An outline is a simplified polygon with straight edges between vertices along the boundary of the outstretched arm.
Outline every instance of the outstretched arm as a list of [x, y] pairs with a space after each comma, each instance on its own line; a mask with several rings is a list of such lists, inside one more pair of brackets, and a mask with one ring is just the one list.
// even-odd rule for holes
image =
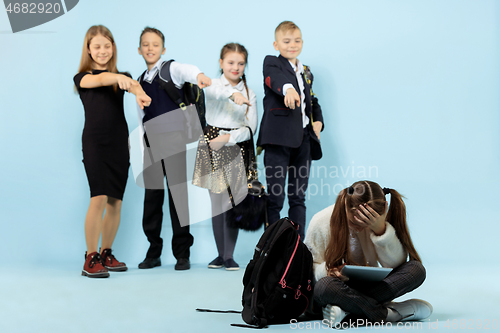
[[279, 59], [273, 56], [267, 56], [264, 61], [263, 68], [264, 81], [267, 87], [271, 89], [277, 94], [284, 96], [284, 105], [294, 110], [296, 106], [300, 106], [300, 96], [293, 86], [288, 78], [283, 74], [283, 70]]
[[291, 109], [295, 109], [296, 105], [298, 107], [300, 106], [301, 98], [300, 96], [294, 88], [288, 88], [286, 92], [284, 99], [285, 106], [286, 106]]
[[77, 87], [90, 89], [117, 84], [120, 89], [133, 93], [136, 97], [137, 102], [141, 109], [150, 105], [151, 99], [143, 90], [139, 83], [131, 78], [128, 73], [124, 74], [104, 72], [99, 74], [83, 74], [82, 78], [79, 74], [75, 78], [75, 83]]
[[197, 75], [197, 85], [202, 89], [211, 85], [211, 79], [204, 74], [205, 73], [201, 73]]
[[148, 107], [151, 103], [151, 98], [146, 94], [142, 88], [142, 87], [137, 81], [133, 80], [134, 82], [128, 91], [136, 96], [136, 99], [137, 103], [141, 109], [144, 109], [144, 107]]
[[174, 60], [170, 65], [170, 75], [174, 84], [175, 84], [177, 88], [180, 88], [187, 82], [194, 84], [196, 84], [201, 88], [207, 87], [211, 85], [211, 79], [209, 78], [200, 71], [197, 66], [186, 64], [180, 63]]
[[136, 81], [127, 76], [123, 74], [105, 72], [98, 74], [88, 74], [83, 77], [78, 85], [82, 88], [95, 88], [105, 86], [110, 86], [116, 84], [123, 90], [128, 90], [134, 82], [131, 81]]

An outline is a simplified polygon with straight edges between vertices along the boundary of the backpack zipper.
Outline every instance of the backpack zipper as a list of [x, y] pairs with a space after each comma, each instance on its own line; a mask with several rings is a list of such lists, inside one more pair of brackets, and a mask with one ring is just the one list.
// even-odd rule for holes
[[285, 277], [288, 271], [292, 261], [294, 257], [299, 244], [300, 236], [298, 236], [296, 244], [293, 252], [291, 256], [286, 269], [279, 283], [282, 287], [282, 288], [286, 288], [287, 287], [286, 284]]

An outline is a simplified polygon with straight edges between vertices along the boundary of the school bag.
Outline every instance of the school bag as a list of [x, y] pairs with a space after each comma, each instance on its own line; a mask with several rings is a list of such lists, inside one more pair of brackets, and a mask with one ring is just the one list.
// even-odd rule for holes
[[250, 133], [250, 139], [243, 142], [243, 146], [250, 150], [250, 154], [243, 154], [246, 159], [245, 164], [249, 166], [247, 177], [248, 179], [248, 194], [242, 201], [236, 204], [232, 195], [230, 197], [232, 208], [226, 212], [226, 221], [228, 225], [233, 228], [237, 228], [248, 231], [258, 231], [264, 224], [267, 229], [268, 224], [267, 213], [268, 195], [263, 184], [258, 179], [258, 173], [256, 169], [256, 159], [254, 149], [253, 130], [248, 126], [246, 126]]
[[[175, 60], [171, 59], [171, 60], [163, 62], [160, 69], [158, 77], [158, 82], [161, 88], [164, 89], [170, 98], [174, 102], [184, 111], [190, 105], [194, 105], [196, 109], [201, 126], [201, 129], [204, 130], [206, 126], [206, 121], [205, 112], [206, 112], [204, 91], [197, 85], [187, 82], [183, 85], [183, 97], [179, 92], [172, 80], [170, 73], [170, 65]], [[191, 116], [189, 112], [184, 112], [186, 119], [185, 126], [186, 124], [186, 142], [189, 143], [197, 141], [200, 133], [197, 133], [194, 128], [194, 122], [197, 119], [191, 119]], [[140, 83], [143, 79], [144, 73], [139, 79]]]
[[283, 218], [269, 226], [261, 237], [255, 249], [253, 258], [247, 266], [243, 279], [244, 289], [242, 299], [243, 308], [242, 313], [243, 320], [248, 324], [257, 326], [261, 328], [269, 324], [290, 323], [291, 319], [298, 318], [308, 307], [312, 300], [313, 260], [310, 252], [301, 240], [297, 230], [299, 226], [287, 218]]

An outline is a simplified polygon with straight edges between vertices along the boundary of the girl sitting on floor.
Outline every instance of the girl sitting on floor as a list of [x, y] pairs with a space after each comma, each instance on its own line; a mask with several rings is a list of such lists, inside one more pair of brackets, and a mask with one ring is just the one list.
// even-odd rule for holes
[[[345, 319], [360, 322], [359, 318], [369, 322], [421, 320], [431, 316], [433, 306], [422, 300], [414, 299], [399, 303], [391, 301], [415, 289], [423, 283], [426, 275], [424, 267], [411, 239], [406, 221], [406, 208], [401, 196], [395, 189], [381, 188], [377, 183], [369, 181], [359, 181], [339, 193], [335, 204], [316, 214], [310, 222], [306, 235], [305, 242], [313, 256], [313, 266], [315, 278], [314, 297], [314, 305], [323, 308], [323, 317], [335, 328]], [[342, 275], [341, 270], [346, 265], [352, 265], [395, 268], [386, 278], [378, 282], [357, 281]], [[391, 194], [391, 201], [388, 212], [385, 196]]]

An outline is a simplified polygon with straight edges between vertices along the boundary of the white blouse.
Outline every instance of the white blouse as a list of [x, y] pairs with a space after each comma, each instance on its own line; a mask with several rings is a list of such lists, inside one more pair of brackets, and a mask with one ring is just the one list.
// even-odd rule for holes
[[[220, 79], [212, 79], [212, 85], [204, 89], [206, 100], [206, 116], [207, 124], [217, 127], [226, 128], [238, 128], [231, 131], [220, 130], [220, 135], [231, 134], [227, 145], [233, 145], [239, 142], [245, 141], [250, 139], [249, 129], [244, 126], [249, 126], [252, 130], [253, 134], [255, 135], [257, 128], [258, 119], [255, 93], [249, 87], [249, 94], [248, 96], [243, 81], [241, 81], [234, 87], [228, 81], [222, 73]], [[235, 92], [239, 92], [250, 101], [250, 106], [246, 115], [247, 108], [246, 104], [239, 106], [228, 98]]]

